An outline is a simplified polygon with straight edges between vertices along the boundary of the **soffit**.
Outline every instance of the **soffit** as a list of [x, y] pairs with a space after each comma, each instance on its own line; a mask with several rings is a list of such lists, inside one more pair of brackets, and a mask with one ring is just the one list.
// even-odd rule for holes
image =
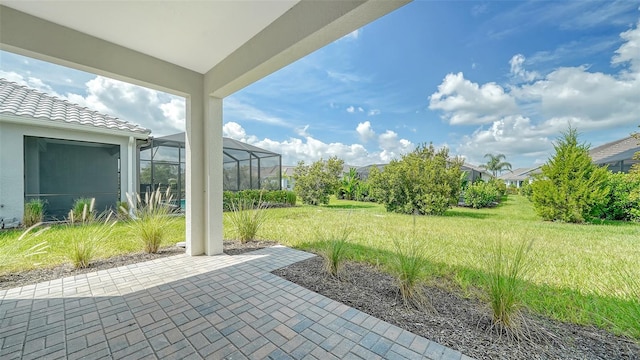
[[197, 72], [204, 74], [294, 6], [299, 0], [281, 0], [273, 1], [263, 0], [241, 1], [107, 1], [94, 0], [90, 1], [2, 1], [3, 5], [46, 20], [143, 53]]

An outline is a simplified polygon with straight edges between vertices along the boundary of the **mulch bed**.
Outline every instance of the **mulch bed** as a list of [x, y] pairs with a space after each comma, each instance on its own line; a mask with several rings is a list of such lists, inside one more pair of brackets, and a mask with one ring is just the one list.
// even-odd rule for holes
[[446, 346], [478, 359], [640, 359], [640, 345], [630, 340], [593, 327], [557, 322], [532, 314], [525, 314], [527, 339], [515, 340], [492, 328], [488, 309], [477, 300], [465, 298], [441, 286], [430, 286], [423, 289], [437, 312], [430, 313], [405, 306], [396, 288], [392, 277], [372, 266], [358, 263], [346, 263], [341, 280], [329, 277], [323, 271], [321, 258], [315, 257], [273, 272], [278, 275], [311, 290]]

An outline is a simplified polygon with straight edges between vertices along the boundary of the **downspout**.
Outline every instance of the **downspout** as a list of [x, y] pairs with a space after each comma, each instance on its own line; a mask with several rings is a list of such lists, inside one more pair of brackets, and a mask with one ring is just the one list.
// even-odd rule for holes
[[[128, 175], [127, 188], [127, 193], [131, 193], [132, 196], [134, 192], [133, 190], [135, 185], [134, 183], [137, 177], [134, 177], [135, 166], [134, 164], [136, 160], [136, 151], [137, 149], [135, 140], [133, 136], [130, 135], [128, 145], [128, 155], [127, 159], [128, 163], [128, 172], [127, 177]], [[122, 199], [122, 193], [121, 195], [121, 201]], [[126, 193], [125, 196], [126, 199]]]

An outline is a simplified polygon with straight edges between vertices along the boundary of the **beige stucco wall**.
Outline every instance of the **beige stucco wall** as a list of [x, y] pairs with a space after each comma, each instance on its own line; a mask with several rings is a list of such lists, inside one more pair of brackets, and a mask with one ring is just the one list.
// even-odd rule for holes
[[[112, 144], [120, 146], [120, 160], [121, 172], [120, 176], [122, 200], [126, 200], [126, 193], [136, 191], [129, 188], [129, 137], [95, 133], [84, 131], [44, 127], [6, 122], [0, 119], [0, 218], [8, 219], [15, 218], [22, 219], [24, 203], [24, 136], [31, 136]], [[134, 171], [133, 176], [137, 180], [137, 164], [133, 164]]]

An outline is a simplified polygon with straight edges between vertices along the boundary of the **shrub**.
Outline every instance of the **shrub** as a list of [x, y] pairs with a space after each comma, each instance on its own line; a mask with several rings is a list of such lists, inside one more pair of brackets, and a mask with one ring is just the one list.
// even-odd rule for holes
[[369, 178], [371, 190], [377, 201], [383, 203], [388, 211], [409, 214], [434, 215], [442, 215], [453, 204], [457, 204], [461, 186], [461, 170], [462, 160], [457, 158], [450, 159], [446, 147], [437, 151], [432, 144], [428, 146], [419, 146], [411, 153], [402, 156], [402, 160], [392, 160], [385, 168], [383, 172], [377, 173], [372, 171]]
[[608, 173], [607, 184], [609, 188], [609, 192], [605, 202], [600, 210], [603, 218], [610, 220], [622, 220], [627, 221], [640, 220], [636, 215], [640, 210], [640, 196], [638, 196], [640, 187], [640, 176], [635, 174], [615, 173]]
[[295, 193], [291, 191], [279, 190], [244, 190], [236, 192], [228, 191], [224, 191], [223, 196], [223, 207], [224, 211], [231, 211], [232, 203], [235, 202], [243, 201], [250, 202], [254, 206], [261, 205], [265, 207], [280, 206], [295, 206], [297, 197]]
[[488, 298], [492, 316], [493, 324], [500, 332], [505, 331], [509, 334], [519, 334], [521, 322], [521, 307], [524, 282], [526, 276], [532, 270], [533, 264], [530, 253], [534, 241], [522, 241], [517, 247], [514, 254], [510, 256], [505, 250], [502, 241], [497, 241], [490, 254], [488, 261], [488, 269], [486, 278]]
[[266, 214], [264, 206], [261, 202], [256, 205], [254, 205], [253, 201], [248, 199], [240, 199], [231, 202], [230, 211], [228, 218], [232, 225], [237, 238], [242, 243], [253, 240], [256, 236], [260, 228], [266, 222]]
[[488, 207], [498, 201], [499, 197], [499, 192], [494, 185], [490, 183], [485, 183], [480, 181], [467, 186], [467, 187], [464, 193], [464, 198], [465, 204], [472, 207], [477, 209], [482, 208]]
[[307, 166], [303, 161], [298, 163], [293, 176], [295, 181], [294, 190], [300, 198], [306, 204], [313, 205], [328, 204], [330, 195], [335, 193], [338, 187], [340, 176], [343, 171], [344, 162], [336, 157], [331, 157], [326, 162], [321, 159]]
[[403, 243], [394, 240], [395, 251], [395, 255], [390, 263], [391, 271], [394, 276], [402, 298], [403, 302], [406, 306], [413, 306], [419, 309], [428, 310], [434, 310], [430, 302], [421, 290], [419, 285], [425, 274], [427, 267], [427, 262], [428, 254], [423, 244], [412, 239]]
[[520, 196], [524, 196], [530, 200], [532, 200], [532, 196], [533, 192], [532, 184], [527, 180], [525, 180], [522, 184], [519, 190]]
[[44, 201], [40, 199], [33, 199], [24, 204], [23, 226], [30, 228], [34, 225], [43, 221], [45, 205]]
[[144, 201], [137, 194], [137, 202], [135, 202], [130, 194], [127, 194], [130, 208], [134, 209], [132, 220], [130, 223], [130, 229], [134, 235], [143, 243], [145, 252], [150, 253], [157, 253], [163, 240], [165, 239], [167, 229], [171, 224], [169, 216], [171, 209], [170, 205], [172, 198], [170, 195], [170, 189], [169, 187], [163, 195], [159, 188], [155, 191], [150, 193], [146, 193]]
[[325, 272], [329, 275], [335, 277], [339, 277], [341, 273], [341, 270], [347, 257], [347, 252], [346, 254], [348, 239], [352, 230], [346, 226], [338, 233], [334, 233], [326, 235], [319, 235], [320, 248], [319, 253], [323, 260]]
[[570, 128], [554, 143], [555, 155], [544, 164], [541, 168], [542, 173], [538, 176], [532, 185], [533, 191], [532, 200], [537, 213], [545, 220], [550, 220], [580, 223], [599, 214], [594, 212], [601, 208], [606, 201], [606, 197], [609, 191], [606, 186], [607, 174], [606, 168], [600, 168], [592, 163], [588, 145], [578, 143], [578, 135], [575, 129]]
[[486, 183], [493, 187], [496, 191], [497, 195], [496, 201], [499, 202], [501, 201], [503, 197], [508, 195], [508, 190], [506, 185], [504, 181], [500, 179], [496, 178], [492, 178]]
[[348, 173], [344, 174], [341, 180], [340, 180], [338, 189], [336, 194], [337, 198], [341, 199], [350, 200], [355, 200], [357, 190], [360, 183], [360, 180], [355, 168], [350, 168]]

